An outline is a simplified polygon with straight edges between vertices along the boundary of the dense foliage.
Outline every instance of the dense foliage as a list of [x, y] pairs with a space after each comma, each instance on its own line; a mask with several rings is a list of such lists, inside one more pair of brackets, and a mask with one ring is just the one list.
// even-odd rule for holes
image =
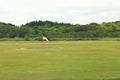
[[75, 25], [67, 23], [60, 23], [48, 21], [34, 21], [29, 23], [28, 23], [24, 25], [18, 26], [12, 25], [14, 24], [0, 22], [0, 38], [14, 38], [18, 37], [23, 38], [33, 38], [40, 39], [43, 35], [48, 37], [49, 39], [58, 38], [93, 38], [110, 37], [120, 37], [120, 21], [112, 22], [103, 22], [102, 24], [92, 23], [84, 25], [76, 24]]

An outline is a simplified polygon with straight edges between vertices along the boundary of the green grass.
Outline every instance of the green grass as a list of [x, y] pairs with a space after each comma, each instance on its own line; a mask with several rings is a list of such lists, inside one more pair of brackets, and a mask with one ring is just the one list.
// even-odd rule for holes
[[7, 42], [4, 41], [0, 42], [0, 80], [120, 80], [120, 42], [118, 41], [80, 41], [74, 42], [76, 41], [62, 42], [51, 42], [45, 43], [45, 47], [43, 49], [41, 46], [41, 42], [31, 42], [33, 41], [28, 42], [6, 41]]

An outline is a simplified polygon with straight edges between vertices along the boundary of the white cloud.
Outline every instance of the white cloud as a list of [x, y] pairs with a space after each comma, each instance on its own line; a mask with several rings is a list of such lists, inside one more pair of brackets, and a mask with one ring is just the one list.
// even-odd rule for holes
[[119, 14], [120, 16], [120, 0], [0, 0], [0, 21], [13, 23], [19, 25], [23, 24], [30, 21], [37, 20], [48, 20], [62, 22], [77, 23], [84, 24], [92, 22], [100, 22], [98, 23], [105, 21], [112, 21], [120, 19]]

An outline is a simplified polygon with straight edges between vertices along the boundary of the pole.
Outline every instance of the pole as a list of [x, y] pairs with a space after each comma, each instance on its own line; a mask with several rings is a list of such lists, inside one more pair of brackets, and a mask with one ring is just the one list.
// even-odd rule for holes
[[44, 48], [44, 39], [42, 37], [42, 48]]

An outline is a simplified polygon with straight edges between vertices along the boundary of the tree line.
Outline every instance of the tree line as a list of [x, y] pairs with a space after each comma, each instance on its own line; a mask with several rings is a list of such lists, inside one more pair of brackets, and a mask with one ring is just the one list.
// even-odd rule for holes
[[110, 22], [104, 22], [100, 24], [96, 23], [92, 23], [83, 25], [77, 24], [73, 25], [75, 24], [65, 23], [61, 23], [49, 21], [34, 21], [27, 23], [23, 25], [19, 26], [14, 25], [10, 23], [6, 23], [0, 22], [0, 38], [17, 38], [15, 37], [24, 38], [32, 38], [39, 39], [43, 36], [47, 36], [49, 39], [60, 38], [95, 38], [112, 37], [120, 37], [120, 21]]

